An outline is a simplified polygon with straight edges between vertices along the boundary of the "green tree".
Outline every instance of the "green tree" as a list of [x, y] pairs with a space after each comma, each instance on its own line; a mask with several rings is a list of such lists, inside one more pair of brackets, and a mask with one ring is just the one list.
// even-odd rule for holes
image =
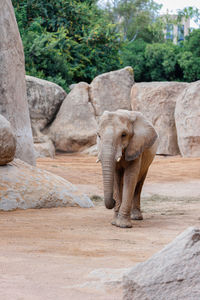
[[146, 66], [148, 77], [148, 81], [156, 81], [177, 80], [181, 80], [182, 78], [182, 73], [180, 68], [178, 64], [178, 58], [177, 56], [179, 52], [179, 48], [178, 46], [171, 43], [164, 43], [162, 44], [156, 43], [154, 44], [148, 44], [145, 51]]
[[133, 42], [124, 43], [124, 45], [120, 53], [122, 62], [123, 62], [123, 66], [127, 66], [127, 65], [131, 66], [134, 70], [134, 77], [136, 82], [147, 81], [148, 81], [148, 78], [146, 72], [146, 66], [145, 51], [147, 43], [140, 39], [138, 39]]
[[28, 74], [53, 81], [59, 84], [65, 88], [73, 82], [84, 81], [89, 82], [98, 74], [119, 68], [120, 63], [119, 56], [120, 40], [119, 35], [115, 29], [115, 25], [111, 24], [105, 16], [103, 11], [98, 8], [96, 1], [89, 0], [83, 1], [73, 0], [20, 0], [13, 0], [17, 19], [24, 47], [26, 63], [26, 70]]
[[192, 31], [190, 35], [186, 38], [186, 40], [183, 44], [181, 51], [181, 52], [178, 56], [178, 62], [180, 66], [183, 71], [183, 79], [186, 81], [192, 82], [193, 81], [200, 80], [200, 29], [197, 29]]
[[118, 25], [118, 30], [123, 33], [124, 40], [132, 41], [137, 38], [142, 39], [147, 42], [158, 41], [164, 41], [163, 31], [161, 27], [161, 19], [157, 17], [161, 6], [152, 0], [113, 0], [112, 3], [107, 5], [107, 10], [109, 15], [113, 22]]

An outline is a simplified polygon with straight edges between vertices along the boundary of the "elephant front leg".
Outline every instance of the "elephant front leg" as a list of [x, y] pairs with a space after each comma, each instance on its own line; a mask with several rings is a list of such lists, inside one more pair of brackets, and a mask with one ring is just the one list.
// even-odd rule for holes
[[118, 170], [117, 169], [114, 175], [114, 198], [116, 202], [115, 205], [114, 210], [114, 214], [113, 219], [111, 223], [112, 225], [116, 225], [116, 222], [118, 215], [119, 210], [121, 205], [122, 199], [122, 193], [123, 179], [123, 175], [122, 171]]
[[137, 182], [138, 175], [141, 161], [140, 163], [140, 158], [130, 164], [125, 171], [124, 176], [123, 190], [122, 197], [122, 201], [116, 221], [116, 226], [123, 228], [130, 228], [132, 227], [131, 218], [130, 214], [131, 214], [132, 205], [132, 201], [134, 194]]

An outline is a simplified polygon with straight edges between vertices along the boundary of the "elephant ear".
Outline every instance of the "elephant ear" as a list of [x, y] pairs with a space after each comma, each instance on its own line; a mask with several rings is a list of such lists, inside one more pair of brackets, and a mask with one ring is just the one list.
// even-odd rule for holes
[[142, 152], [146, 149], [150, 148], [154, 143], [156, 140], [158, 136], [155, 130], [150, 122], [146, 120], [142, 113], [138, 112], [129, 112], [129, 116], [131, 123], [132, 121], [133, 129], [133, 135], [125, 152], [125, 157], [126, 161], [129, 161], [134, 160], [139, 157]]

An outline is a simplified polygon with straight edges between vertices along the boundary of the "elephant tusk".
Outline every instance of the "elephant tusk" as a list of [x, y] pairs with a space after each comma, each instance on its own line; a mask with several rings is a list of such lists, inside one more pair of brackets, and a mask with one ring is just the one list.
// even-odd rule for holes
[[97, 158], [96, 163], [99, 163], [100, 161], [100, 159], [98, 159]]
[[121, 157], [118, 157], [117, 160], [118, 163], [121, 159]]

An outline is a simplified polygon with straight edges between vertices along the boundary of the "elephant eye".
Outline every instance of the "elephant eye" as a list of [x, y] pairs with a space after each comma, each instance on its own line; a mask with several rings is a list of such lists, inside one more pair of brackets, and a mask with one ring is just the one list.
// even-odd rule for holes
[[97, 135], [100, 139], [100, 135], [97, 131]]
[[122, 136], [122, 138], [126, 137], [127, 136], [126, 132], [123, 132], [121, 136]]

